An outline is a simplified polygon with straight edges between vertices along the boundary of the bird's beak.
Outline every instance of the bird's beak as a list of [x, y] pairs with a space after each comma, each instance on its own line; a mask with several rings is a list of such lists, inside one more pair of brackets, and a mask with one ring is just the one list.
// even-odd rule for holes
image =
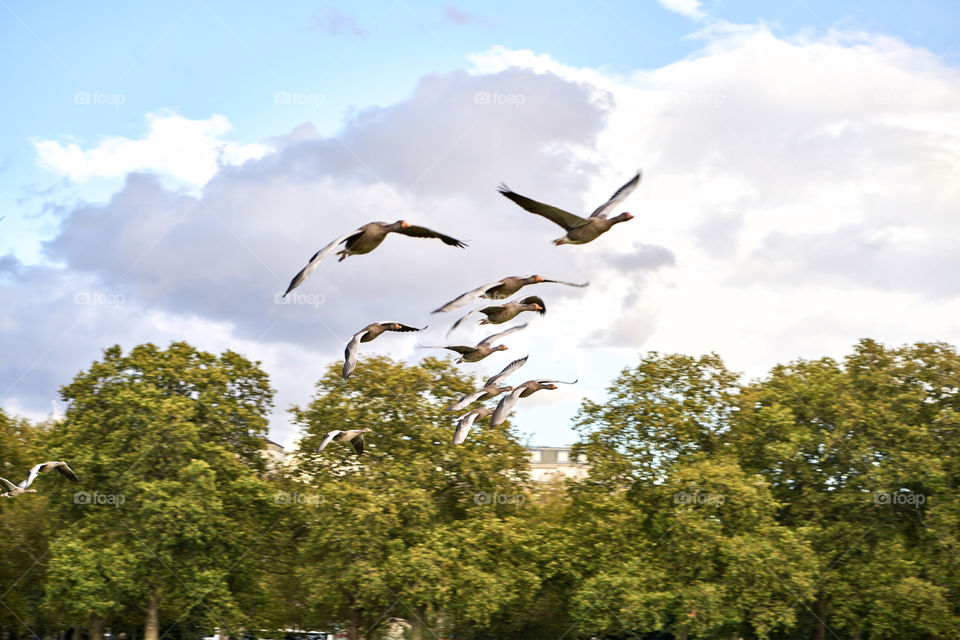
[[544, 278], [538, 275], [535, 277], [536, 282], [543, 282]]
[[401, 221], [401, 227], [403, 228], [407, 228], [411, 225], [409, 223], [405, 221]]
[[536, 310], [541, 311], [543, 310], [543, 307], [541, 305], [537, 304], [534, 305]]
[[631, 220], [635, 217], [632, 214], [628, 213], [625, 212], [624, 215], [627, 220]]

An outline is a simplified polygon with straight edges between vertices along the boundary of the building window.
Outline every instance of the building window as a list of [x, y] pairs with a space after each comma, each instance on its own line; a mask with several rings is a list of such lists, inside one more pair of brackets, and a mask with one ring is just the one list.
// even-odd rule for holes
[[541, 453], [539, 450], [529, 451], [530, 462], [535, 463], [539, 463], [541, 460]]
[[557, 458], [557, 463], [569, 463], [569, 451], [565, 450], [559, 450], [556, 452]]

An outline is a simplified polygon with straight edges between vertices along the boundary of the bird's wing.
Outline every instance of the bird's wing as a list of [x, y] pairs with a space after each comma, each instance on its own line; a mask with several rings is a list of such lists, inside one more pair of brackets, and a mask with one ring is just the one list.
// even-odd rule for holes
[[638, 171], [630, 180], [618, 189], [608, 201], [596, 209], [591, 215], [591, 217], [606, 218], [606, 213], [627, 198], [638, 185], [641, 179], [642, 172]]
[[489, 336], [481, 341], [479, 345], [492, 345], [494, 341], [527, 327], [527, 323], [526, 323], [512, 327], [502, 332]]
[[318, 453], [325, 449], [330, 442], [338, 435], [343, 432], [339, 430], [334, 430], [329, 432], [328, 432], [321, 442], [316, 451]]
[[578, 383], [578, 378], [570, 382], [555, 380], [540, 379], [535, 381], [541, 384], [565, 384], [572, 385]]
[[9, 491], [15, 490], [18, 487], [15, 485], [7, 479], [0, 477], [0, 484]]
[[546, 312], [546, 306], [543, 300], [538, 296], [528, 296], [520, 301], [520, 304], [536, 304], [540, 305], [541, 309], [538, 313], [543, 316]]
[[431, 313], [445, 312], [453, 310], [460, 307], [474, 299], [480, 297], [489, 289], [500, 284], [502, 281], [487, 284], [465, 293], [445, 304]]
[[413, 237], [428, 238], [436, 238], [442, 240], [445, 244], [461, 248], [467, 247], [466, 244], [452, 237], [434, 231], [428, 228], [421, 226], [411, 225], [397, 230], [397, 233]]
[[458, 445], [464, 442], [472, 426], [477, 418], [478, 414], [476, 410], [474, 410], [463, 416], [458, 420], [456, 429], [452, 441], [453, 445]]
[[55, 467], [58, 472], [62, 475], [70, 480], [75, 482], [79, 481], [79, 477], [75, 473], [65, 462], [61, 462], [58, 466]]
[[508, 376], [517, 370], [525, 364], [529, 356], [524, 357], [516, 360], [507, 365], [503, 370], [486, 381], [484, 386], [487, 387], [495, 385]]
[[345, 234], [339, 237], [315, 253], [310, 259], [307, 265], [297, 273], [291, 281], [281, 299], [287, 295], [294, 289], [304, 282], [316, 269], [321, 261], [336, 249], [336, 246], [356, 235], [363, 233], [363, 227]]
[[399, 329], [389, 328], [388, 331], [404, 332], [415, 332], [422, 331], [428, 327], [418, 328], [402, 324], [403, 323], [390, 323], [392, 324], [396, 324], [400, 327]]
[[346, 379], [352, 374], [357, 364], [359, 347], [361, 340], [368, 332], [365, 328], [354, 335], [345, 348], [345, 360], [343, 368], [343, 378]]
[[451, 411], [458, 411], [467, 407], [484, 395], [485, 391], [486, 390], [482, 389], [475, 392], [464, 396], [455, 403], [446, 408]]
[[25, 489], [29, 487], [35, 480], [41, 471], [43, 467], [46, 463], [40, 463], [31, 468], [28, 474], [28, 477], [18, 485], [21, 488]]
[[364, 434], [360, 433], [351, 439], [350, 442], [358, 456], [363, 455], [364, 445]]
[[589, 282], [581, 283], [574, 283], [563, 281], [552, 280], [548, 279], [545, 279], [541, 282], [546, 283], [555, 283], [575, 287], [587, 287], [589, 284]]
[[458, 345], [450, 346], [436, 345], [438, 346], [421, 345], [417, 345], [421, 348], [426, 348], [445, 349], [454, 351], [462, 355], [465, 355], [475, 350], [475, 347]]
[[448, 331], [446, 335], [448, 336], [459, 326], [466, 320], [473, 315], [477, 313], [480, 310], [473, 310], [462, 317], [455, 322]]
[[519, 400], [524, 387], [521, 386], [516, 388], [509, 394], [504, 396], [497, 405], [490, 422], [490, 426], [496, 426], [505, 421], [510, 412]]
[[548, 205], [541, 203], [516, 193], [509, 189], [505, 184], [501, 184], [498, 189], [500, 193], [527, 211], [534, 213], [546, 218], [562, 227], [568, 231], [584, 223], [585, 219], [564, 210]]

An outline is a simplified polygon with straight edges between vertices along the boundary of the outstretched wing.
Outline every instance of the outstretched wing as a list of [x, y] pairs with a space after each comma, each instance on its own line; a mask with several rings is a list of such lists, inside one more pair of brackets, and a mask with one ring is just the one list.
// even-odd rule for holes
[[423, 238], [434, 238], [442, 240], [447, 245], [463, 248], [468, 245], [452, 237], [434, 231], [428, 228], [414, 225], [409, 225], [396, 232], [407, 236]]
[[361, 433], [356, 436], [349, 441], [353, 447], [355, 451], [357, 456], [363, 455], [364, 445], [364, 435], [365, 434]]
[[629, 196], [638, 185], [641, 179], [642, 172], [637, 170], [637, 173], [626, 183], [618, 189], [608, 201], [596, 209], [591, 215], [591, 217], [606, 218], [606, 212], [615, 207]]
[[362, 228], [345, 234], [339, 237], [321, 249], [312, 256], [306, 266], [297, 273], [291, 281], [286, 291], [281, 298], [282, 299], [294, 289], [304, 282], [316, 269], [321, 261], [336, 249], [337, 245], [352, 238], [353, 237], [363, 233], [364, 229]]
[[479, 310], [473, 310], [462, 317], [455, 322], [448, 331], [446, 335], [448, 336], [459, 326], [466, 320], [473, 315], [479, 312]]
[[511, 393], [504, 396], [497, 405], [490, 422], [490, 426], [497, 426], [505, 421], [510, 412], [520, 399], [520, 395], [525, 388], [521, 386], [514, 389]]
[[578, 383], [578, 378], [570, 382], [555, 380], [540, 379], [535, 381], [541, 384], [563, 384], [572, 385]]
[[479, 345], [492, 345], [494, 341], [527, 327], [527, 323], [526, 323], [512, 327], [502, 332], [489, 336], [481, 341]]
[[25, 489], [31, 486], [41, 471], [43, 467], [46, 463], [41, 463], [32, 467], [28, 473], [28, 477], [18, 485], [20, 488]]
[[70, 480], [75, 482], [79, 482], [79, 477], [75, 473], [65, 462], [60, 462], [60, 464], [55, 467], [58, 472], [65, 477]]
[[[426, 326], [422, 328], [418, 328], [402, 324], [403, 323], [387, 323], [390, 325], [387, 330], [389, 331], [402, 332], [416, 332], [421, 331], [427, 328]], [[398, 325], [400, 328], [393, 328], [392, 324], [393, 325]]]
[[458, 445], [464, 442], [472, 426], [476, 420], [479, 414], [478, 410], [474, 410], [461, 417], [458, 421], [456, 429], [452, 439], [453, 445]]
[[8, 491], [14, 490], [18, 487], [8, 480], [4, 478], [0, 477], [0, 484]]
[[502, 283], [502, 281], [487, 284], [465, 293], [435, 310], [431, 313], [447, 312], [463, 306], [472, 300], [482, 296], [488, 290]]
[[354, 335], [345, 348], [345, 361], [343, 369], [343, 378], [346, 379], [352, 374], [357, 364], [359, 347], [361, 340], [368, 332], [366, 328]]
[[455, 403], [446, 408], [451, 411], [458, 411], [467, 407], [474, 402], [476, 402], [480, 397], [484, 395], [485, 391], [486, 390], [482, 389], [475, 392], [464, 396]]
[[497, 384], [502, 380], [517, 370], [525, 364], [529, 357], [530, 356], [526, 356], [516, 360], [507, 365], [503, 370], [486, 381], [484, 385], [486, 387], [492, 386]]
[[318, 453], [324, 450], [333, 439], [343, 431], [339, 430], [334, 430], [329, 432], [328, 432], [321, 442], [316, 451]]
[[516, 193], [509, 189], [505, 184], [501, 184], [498, 188], [500, 193], [527, 211], [531, 212], [546, 218], [562, 227], [568, 231], [585, 223], [585, 219], [566, 211], [553, 206], [544, 204]]
[[548, 279], [541, 280], [544, 283], [555, 283], [575, 287], [587, 287], [589, 284], [589, 282], [581, 283], [574, 283], [563, 281], [552, 280]]
[[520, 301], [520, 303], [525, 305], [532, 304], [537, 304], [541, 307], [540, 311], [536, 312], [543, 316], [546, 312], [546, 306], [543, 300], [538, 296], [528, 296]]

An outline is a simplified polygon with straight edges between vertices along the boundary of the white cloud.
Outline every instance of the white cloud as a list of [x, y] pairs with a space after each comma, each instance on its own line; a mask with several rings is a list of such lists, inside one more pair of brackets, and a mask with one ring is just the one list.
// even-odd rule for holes
[[223, 115], [214, 115], [204, 120], [193, 120], [174, 114], [148, 114], [149, 131], [146, 136], [139, 139], [119, 137], [108, 138], [93, 147], [84, 149], [78, 144], [45, 139], [33, 141], [41, 167], [67, 177], [74, 182], [84, 182], [94, 177], [121, 178], [131, 172], [153, 172], [191, 186], [202, 186], [224, 166], [241, 164], [247, 160], [263, 157], [270, 148], [261, 144], [241, 144], [225, 141], [223, 137], [234, 129]]
[[701, 8], [701, 3], [697, 0], [657, 0], [661, 5], [670, 11], [695, 19], [702, 19], [705, 15]]
[[[510, 357], [532, 354], [520, 377], [580, 378], [580, 384], [519, 407], [516, 423], [541, 443], [560, 444], [573, 438], [567, 428], [581, 396], [600, 398], [613, 375], [647, 349], [686, 353], [719, 352], [731, 367], [757, 376], [774, 363], [801, 357], [839, 356], [863, 336], [898, 343], [929, 339], [960, 343], [960, 286], [954, 238], [960, 235], [954, 204], [960, 200], [960, 75], [936, 56], [890, 38], [835, 32], [819, 38], [781, 38], [762, 27], [717, 24], [697, 34], [704, 47], [688, 59], [622, 76], [567, 65], [535, 52], [498, 48], [472, 57], [472, 70], [423, 78], [410, 100], [357, 112], [333, 141], [305, 128], [273, 142], [276, 151], [210, 181], [199, 205], [142, 177], [131, 180], [113, 203], [76, 209], [47, 248], [72, 271], [121, 281], [126, 298], [163, 312], [172, 332], [193, 341], [193, 314], [208, 324], [195, 337], [206, 344], [237, 344], [262, 359], [286, 399], [304, 403], [309, 381], [342, 352], [344, 338], [368, 320], [390, 319], [431, 324], [425, 345], [441, 340], [450, 318], [427, 315], [429, 309], [474, 286], [513, 272], [592, 282], [586, 290], [540, 285], [550, 312], [510, 340], [510, 354], [466, 369], [491, 374]], [[303, 288], [327, 298], [321, 309], [280, 308], [269, 301], [312, 251], [342, 230], [370, 220], [403, 218], [424, 223], [471, 243], [465, 252], [405, 238], [389, 239], [376, 254], [325, 265]], [[557, 230], [497, 197], [493, 188], [502, 179], [520, 192], [577, 211], [591, 210], [638, 167], [645, 169], [643, 184], [623, 207], [636, 217], [587, 247], [550, 247]], [[369, 349], [408, 358], [423, 355], [406, 342], [385, 340]], [[653, 272], [637, 255], [664, 246], [674, 261]], [[476, 95], [494, 92], [525, 97], [521, 106], [477, 102]], [[61, 333], [59, 313], [42, 325], [41, 350]], [[70, 371], [89, 362], [58, 349], [54, 362]], [[115, 325], [84, 336], [85, 346], [109, 344]], [[65, 382], [49, 372], [30, 384], [37, 388]], [[220, 142], [226, 129], [193, 137]], [[28, 274], [17, 276], [35, 290], [44, 289]], [[4, 299], [27, 299], [11, 287]], [[285, 371], [296, 371], [301, 382], [287, 382]], [[15, 359], [29, 367], [31, 349]], [[14, 316], [27, 327], [32, 311]]]

